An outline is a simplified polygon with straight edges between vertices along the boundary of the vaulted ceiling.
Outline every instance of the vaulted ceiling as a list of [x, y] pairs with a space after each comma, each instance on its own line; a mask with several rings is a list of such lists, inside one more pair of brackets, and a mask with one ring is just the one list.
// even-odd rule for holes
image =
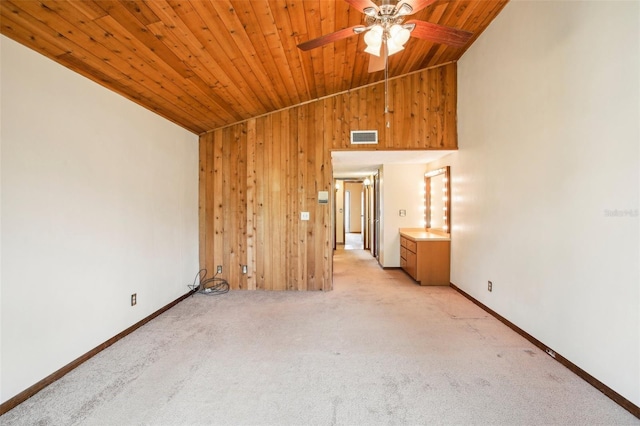
[[[384, 78], [384, 71], [368, 73], [369, 56], [361, 33], [306, 52], [296, 48], [298, 44], [341, 29], [364, 23], [364, 16], [357, 6], [364, 0], [335, 0], [153, 0], [149, 1], [105, 0], [62, 0], [50, 1], [0, 0], [1, 33], [182, 126], [198, 134], [249, 118], [379, 81]], [[468, 31], [474, 35], [466, 46], [457, 48], [412, 37], [407, 43], [405, 49], [389, 58], [389, 78], [457, 60], [503, 8], [508, 0], [437, 0], [408, 18], [422, 20]]]

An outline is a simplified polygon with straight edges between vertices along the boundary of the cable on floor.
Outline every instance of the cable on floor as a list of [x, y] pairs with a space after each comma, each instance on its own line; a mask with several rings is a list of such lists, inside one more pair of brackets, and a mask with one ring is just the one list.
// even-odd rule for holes
[[230, 287], [227, 281], [222, 278], [217, 278], [217, 272], [213, 277], [206, 279], [207, 269], [203, 268], [196, 275], [192, 284], [188, 285], [189, 288], [196, 293], [207, 295], [220, 295], [228, 292]]

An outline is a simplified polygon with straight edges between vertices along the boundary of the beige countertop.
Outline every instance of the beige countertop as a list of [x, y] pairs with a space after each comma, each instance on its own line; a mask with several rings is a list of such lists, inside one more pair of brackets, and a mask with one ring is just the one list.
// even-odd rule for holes
[[425, 231], [424, 229], [417, 228], [400, 228], [400, 235], [414, 241], [450, 241], [450, 236], [447, 236], [435, 233]]

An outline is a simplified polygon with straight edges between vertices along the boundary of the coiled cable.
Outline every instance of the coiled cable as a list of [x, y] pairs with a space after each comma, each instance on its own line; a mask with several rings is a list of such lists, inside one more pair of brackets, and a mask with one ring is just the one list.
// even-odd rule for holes
[[210, 278], [206, 279], [207, 269], [203, 268], [196, 275], [192, 284], [187, 286], [195, 293], [210, 295], [218, 295], [226, 293], [229, 291], [230, 287], [227, 281], [222, 278], [217, 278], [217, 274]]

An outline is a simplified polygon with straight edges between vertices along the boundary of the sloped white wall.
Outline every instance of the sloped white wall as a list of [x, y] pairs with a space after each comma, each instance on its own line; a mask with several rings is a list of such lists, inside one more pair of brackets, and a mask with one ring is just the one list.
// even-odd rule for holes
[[[453, 202], [452, 257], [452, 282], [636, 404], [640, 406], [640, 271], [639, 184], [640, 50], [640, 2], [576, 2], [512, 1], [458, 63], [458, 97], [459, 151], [439, 162], [451, 165]], [[487, 292], [487, 280], [493, 280], [493, 293]]]
[[[6, 38], [1, 36], [2, 115], [1, 120], [1, 387], [0, 400], [5, 401], [188, 291], [186, 286], [198, 270], [198, 137], [158, 116]], [[137, 292], [138, 304], [130, 307], [130, 295]]]

